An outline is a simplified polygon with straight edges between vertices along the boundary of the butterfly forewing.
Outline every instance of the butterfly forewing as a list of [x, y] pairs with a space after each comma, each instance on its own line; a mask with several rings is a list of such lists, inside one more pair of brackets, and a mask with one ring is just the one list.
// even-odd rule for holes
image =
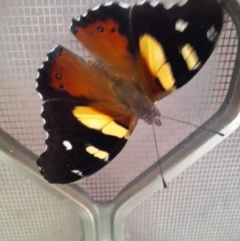
[[148, 3], [141, 5], [135, 5], [132, 9], [130, 16], [130, 22], [132, 33], [133, 45], [142, 55], [151, 70], [152, 74], [156, 76], [156, 80], [151, 97], [154, 101], [162, 98], [162, 93], [158, 93], [158, 85], [160, 84], [167, 93], [181, 87], [189, 81], [201, 68], [205, 63], [211, 54], [218, 38], [220, 34], [223, 22], [223, 12], [221, 6], [214, 0], [188, 0], [184, 5], [176, 4], [169, 7], [169, 5]]
[[38, 85], [37, 89], [43, 97], [45, 101], [43, 105], [42, 116], [44, 123], [44, 128], [47, 134], [46, 145], [46, 150], [39, 158], [37, 162], [41, 173], [50, 183], [69, 183], [74, 182], [99, 170], [112, 160], [123, 148], [136, 123], [137, 119], [118, 102], [107, 82], [106, 77], [99, 78], [100, 73], [95, 69], [91, 69], [83, 60], [65, 48], [58, 46], [52, 53], [48, 54], [48, 59], [39, 71], [39, 76], [37, 80]]
[[127, 81], [132, 81], [136, 83], [146, 92], [150, 92], [149, 87], [149, 82], [153, 83], [154, 79], [149, 71], [147, 66], [132, 44], [129, 17], [131, 7], [126, 4], [120, 3], [114, 3], [110, 5], [102, 5], [96, 10], [89, 10], [85, 16], [81, 16], [79, 20], [73, 20], [71, 28], [72, 32], [85, 48], [87, 48], [93, 55], [99, 59], [111, 70], [112, 70], [115, 76], [123, 78]]

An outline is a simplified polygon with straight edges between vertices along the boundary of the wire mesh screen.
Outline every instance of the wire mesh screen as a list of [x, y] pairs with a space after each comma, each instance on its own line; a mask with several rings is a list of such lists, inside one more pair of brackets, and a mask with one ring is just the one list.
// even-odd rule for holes
[[80, 217], [69, 208], [50, 194], [38, 188], [29, 181], [21, 176], [17, 173], [9, 169], [0, 163], [0, 181], [1, 185], [0, 190], [0, 198], [1, 196], [0, 204], [1, 208], [0, 223], [0, 240], [3, 241], [51, 241], [64, 241], [68, 240], [75, 241], [79, 241], [82, 236], [81, 229]]
[[[45, 137], [40, 116], [41, 103], [35, 91], [35, 80], [37, 73], [46, 55], [56, 44], [60, 44], [74, 51], [83, 57], [89, 58], [88, 53], [80, 46], [70, 33], [69, 28], [71, 18], [76, 17], [85, 12], [89, 6], [99, 3], [99, 1], [80, 1], [70, 0], [66, 1], [46, 0], [11, 0], [5, 1], [1, 0], [0, 5], [0, 106], [1, 113], [0, 118], [0, 127], [35, 153], [40, 154], [44, 149], [44, 143]], [[171, 117], [181, 120], [190, 122], [200, 126], [218, 110], [225, 98], [231, 78], [238, 45], [235, 28], [229, 16], [225, 14], [225, 23], [221, 38], [216, 49], [208, 62], [195, 78], [182, 89], [159, 102], [158, 106], [164, 116]], [[121, 189], [134, 178], [157, 160], [156, 150], [153, 135], [153, 129], [140, 121], [123, 152], [111, 163], [105, 168], [91, 177], [84, 179], [79, 185], [85, 189], [95, 201], [102, 202], [112, 200]], [[197, 128], [162, 118], [162, 127], [156, 129], [158, 148], [161, 157]]]
[[[44, 149], [45, 134], [42, 128], [42, 122], [40, 116], [41, 103], [35, 90], [35, 80], [37, 73], [47, 53], [57, 44], [65, 46], [86, 59], [90, 56], [73, 37], [68, 29], [72, 18], [77, 17], [91, 6], [99, 3], [99, 1], [53, 0], [0, 0], [0, 127], [36, 154], [40, 154]], [[238, 241], [240, 236], [239, 223], [240, 215], [239, 170], [239, 152], [240, 130], [176, 179], [169, 185], [169, 189], [155, 194], [148, 200], [131, 212], [126, 222], [126, 240], [205, 240], [224, 240]], [[80, 240], [82, 236], [79, 216], [73, 212], [50, 195], [34, 186], [27, 180], [0, 164], [1, 198], [0, 239], [5, 241], [52, 240]], [[183, 88], [175, 93], [159, 102], [158, 106], [163, 116], [174, 118], [201, 126], [207, 120], [219, 109], [227, 94], [236, 58], [238, 43], [235, 28], [230, 17], [225, 13], [224, 18], [224, 28], [218, 46], [205, 66], [193, 80]], [[79, 185], [87, 191], [93, 199], [99, 202], [106, 202], [112, 200], [122, 188], [157, 160], [157, 151], [155, 147], [152, 127], [140, 122], [123, 151], [116, 159], [105, 168], [96, 174], [81, 181]], [[197, 128], [162, 118], [162, 127], [155, 129], [160, 157], [164, 155]]]
[[[229, 16], [225, 15], [225, 23], [221, 38], [215, 51], [207, 63], [197, 76], [186, 86], [178, 91], [162, 100], [158, 104], [159, 108], [164, 116], [169, 117], [188, 122], [201, 126], [207, 120], [219, 109], [226, 96], [231, 78], [236, 57], [238, 43], [235, 28]], [[140, 122], [137, 127], [124, 150], [116, 159], [100, 172], [82, 181], [81, 186], [89, 192], [96, 201], [103, 202], [113, 199], [120, 190], [134, 178], [142, 172], [157, 160], [157, 152], [154, 142], [153, 127]], [[166, 120], [163, 116], [162, 120], [162, 126], [155, 128], [158, 150], [160, 157], [164, 155], [196, 129], [197, 128], [173, 121]]]
[[192, 166], [186, 170], [169, 184], [168, 188], [158, 192], [151, 197], [132, 211], [128, 217], [126, 225], [126, 234], [128, 240], [149, 241], [169, 240], [174, 241], [190, 241], [194, 240], [209, 241], [239, 241], [240, 235], [240, 230], [239, 226], [240, 220], [240, 156], [240, 150], [239, 146], [240, 140], [240, 128], [238, 130]]

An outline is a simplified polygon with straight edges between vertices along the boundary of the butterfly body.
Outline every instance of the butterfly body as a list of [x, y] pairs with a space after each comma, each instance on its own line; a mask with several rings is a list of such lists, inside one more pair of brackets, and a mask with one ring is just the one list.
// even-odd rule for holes
[[150, 98], [142, 91], [140, 86], [139, 86], [137, 81], [130, 81], [114, 75], [114, 73], [110, 73], [108, 69], [105, 68], [99, 61], [95, 62], [90, 61], [90, 69], [94, 72], [95, 76], [99, 76], [103, 82], [105, 82], [107, 87], [108, 86], [117, 98], [119, 104], [122, 104], [123, 108], [125, 108], [125, 115], [134, 115], [139, 118], [145, 120], [147, 124], [152, 124], [154, 120], [158, 124], [157, 120], [160, 115], [160, 113], [155, 106]]
[[44, 128], [47, 133], [46, 148], [37, 161], [41, 173], [50, 183], [72, 183], [99, 170], [112, 160], [123, 148], [137, 123], [138, 119], [142, 119], [147, 123], [160, 125], [160, 113], [154, 103], [171, 93], [185, 84], [200, 70], [211, 54], [214, 48], [222, 27], [222, 7], [214, 0], [189, 0], [184, 4], [175, 5], [170, 8], [160, 3], [152, 2], [130, 7], [123, 3], [107, 3], [91, 9], [78, 20], [73, 20], [70, 30], [86, 49], [93, 54], [96, 60], [86, 61], [62, 46], [58, 46], [50, 53], [39, 72], [37, 80], [37, 90], [44, 102], [41, 116], [44, 122]]

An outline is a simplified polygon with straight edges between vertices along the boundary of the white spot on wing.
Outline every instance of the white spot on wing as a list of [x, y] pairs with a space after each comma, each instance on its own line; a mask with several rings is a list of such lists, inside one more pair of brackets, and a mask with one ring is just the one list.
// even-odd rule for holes
[[143, 0], [141, 1], [140, 1], [136, 4], [139, 5], [143, 5], [146, 1], [147, 0]]
[[50, 57], [46, 56], [45, 61], [46, 62], [50, 59], [48, 58]]
[[[88, 12], [87, 12], [81, 15], [83, 16], [81, 17], [86, 17], [88, 13]], [[81, 16], [80, 18], [79, 16], [79, 19], [76, 21], [80, 21]]]
[[71, 172], [76, 174], [82, 177], [84, 176], [83, 173], [79, 170], [72, 170]]
[[214, 26], [212, 26], [207, 32], [207, 37], [210, 41], [214, 42], [218, 34], [217, 31], [216, 31]]
[[40, 166], [38, 167], [41, 172], [41, 170], [42, 168]]
[[180, 32], [183, 32], [187, 27], [188, 26], [188, 22], [183, 21], [185, 20], [179, 19], [176, 23], [175, 25], [175, 29]]
[[[38, 70], [36, 79], [38, 79], [40, 75], [39, 71]], [[36, 89], [38, 86], [38, 82], [36, 82]]]
[[37, 92], [39, 96], [39, 97], [42, 101], [43, 97], [39, 92], [38, 92]]
[[46, 140], [49, 138], [49, 133], [46, 131], [45, 130], [46, 137], [45, 141]]
[[113, 4], [113, 2], [111, 1], [107, 2], [103, 5], [105, 6], [109, 6]]
[[66, 147], [66, 150], [71, 150], [72, 149], [72, 145], [69, 141], [65, 140], [65, 142], [64, 140], [62, 144]]
[[73, 170], [70, 172], [75, 173], [79, 173], [79, 170]]
[[53, 52], [58, 46], [59, 45], [55, 45], [54, 48], [49, 52]]
[[180, 7], [185, 5], [188, 1], [189, 0], [183, 0], [182, 2], [178, 3], [178, 7], [179, 5]]
[[130, 5], [126, 3], [121, 2], [120, 1], [119, 6], [126, 9], [129, 8]]
[[46, 144], [45, 146], [44, 153], [48, 148], [48, 146]]
[[158, 1], [151, 1], [150, 4], [152, 7], [156, 7], [159, 3]]
[[169, 9], [171, 9], [174, 5], [174, 3], [165, 3], [164, 6], [164, 8], [168, 10]]
[[43, 106], [41, 106], [41, 110], [40, 114], [42, 114], [44, 110]]
[[47, 122], [46, 121], [43, 117], [42, 119], [43, 125]]
[[94, 7], [90, 9], [93, 11], [97, 11], [95, 10], [99, 9], [100, 5], [96, 5], [98, 6], [94, 6]]

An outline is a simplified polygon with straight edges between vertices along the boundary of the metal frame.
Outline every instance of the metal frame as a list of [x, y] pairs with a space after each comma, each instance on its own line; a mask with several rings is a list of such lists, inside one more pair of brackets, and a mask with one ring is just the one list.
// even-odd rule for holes
[[[163, 188], [161, 177], [159, 174], [159, 162], [155, 163], [125, 187], [117, 196], [114, 200], [106, 204], [99, 204], [93, 201], [84, 190], [75, 185], [50, 185], [41, 177], [35, 163], [37, 156], [31, 152], [2, 130], [0, 130], [0, 161], [6, 165], [20, 173], [42, 188], [58, 198], [63, 202], [71, 206], [79, 215], [82, 221], [83, 231], [85, 240], [90, 241], [124, 241], [125, 224], [125, 220], [128, 214], [138, 205], [155, 192]], [[238, 47], [238, 51], [231, 83], [226, 99], [217, 113], [206, 122], [203, 126], [213, 130], [219, 131], [225, 135], [224, 137], [209, 132], [200, 128], [193, 133], [163, 157], [159, 160], [162, 164], [163, 171], [166, 182], [171, 181], [184, 170], [222, 141], [240, 126], [240, 50]], [[237, 30], [239, 43], [240, 41], [240, 0], [223, 0], [222, 3], [225, 9], [232, 18]]]

